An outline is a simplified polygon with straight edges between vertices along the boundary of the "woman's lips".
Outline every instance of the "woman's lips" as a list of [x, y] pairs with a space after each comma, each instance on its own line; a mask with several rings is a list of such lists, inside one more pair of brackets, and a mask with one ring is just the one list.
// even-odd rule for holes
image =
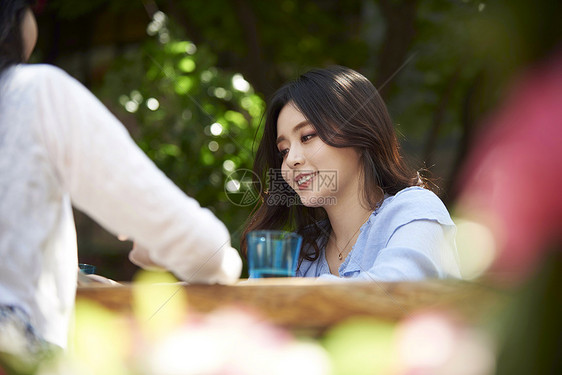
[[299, 190], [309, 189], [312, 183], [313, 178], [315, 177], [317, 173], [313, 172], [314, 173], [301, 173], [296, 176], [294, 180]]

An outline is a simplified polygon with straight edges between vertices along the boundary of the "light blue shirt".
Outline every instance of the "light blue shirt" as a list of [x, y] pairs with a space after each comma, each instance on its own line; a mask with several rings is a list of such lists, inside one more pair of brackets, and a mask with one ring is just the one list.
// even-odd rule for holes
[[340, 277], [331, 274], [325, 254], [325, 248], [321, 249], [318, 259], [311, 261], [304, 260], [297, 271], [297, 277], [319, 277], [323, 279], [334, 279], [347, 278], [366, 281], [407, 281], [434, 278], [461, 278], [455, 241], [456, 228], [444, 204], [433, 192], [419, 187], [410, 187], [400, 191], [396, 195], [386, 197], [382, 204], [374, 211], [360, 229], [360, 233], [354, 246], [339, 268]]

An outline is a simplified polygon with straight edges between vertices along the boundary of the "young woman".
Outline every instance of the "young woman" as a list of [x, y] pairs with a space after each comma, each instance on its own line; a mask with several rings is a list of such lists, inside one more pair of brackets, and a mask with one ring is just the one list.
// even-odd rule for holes
[[[263, 202], [251, 218], [244, 233], [259, 229], [285, 229], [299, 232], [304, 238], [297, 276], [392, 281], [431, 278], [460, 277], [454, 240], [455, 227], [444, 205], [436, 195], [425, 188], [417, 173], [408, 169], [401, 158], [393, 126], [385, 105], [372, 84], [363, 75], [344, 67], [334, 67], [329, 69], [312, 70], [278, 90], [269, 104], [263, 136], [256, 155], [254, 170], [261, 180], [269, 182], [267, 191], [262, 192]], [[245, 252], [245, 241], [241, 246]]]
[[230, 246], [230, 236], [225, 226], [212, 213], [184, 194], [142, 153], [121, 124], [85, 87], [62, 71], [52, 66], [24, 64], [33, 49], [37, 35], [37, 26], [27, 0], [1, 0], [0, 5], [0, 332], [0, 347], [8, 341], [8, 333], [20, 331], [29, 344], [31, 352], [42, 341], [65, 347], [69, 320], [74, 302], [77, 277], [77, 247], [71, 204], [88, 214], [111, 232], [124, 235], [134, 240], [136, 245], [129, 258], [140, 266], [166, 268], [183, 280], [200, 283], [231, 283], [238, 279], [242, 264], [237, 251]]

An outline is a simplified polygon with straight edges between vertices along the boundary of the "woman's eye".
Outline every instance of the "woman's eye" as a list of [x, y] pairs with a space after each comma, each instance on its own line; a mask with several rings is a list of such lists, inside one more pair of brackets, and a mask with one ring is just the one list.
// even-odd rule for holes
[[305, 135], [301, 137], [301, 141], [304, 142], [306, 142], [313, 138], [313, 137], [317, 135], [315, 134], [307, 134], [309, 135]]
[[285, 157], [285, 156], [288, 152], [290, 150], [286, 149], [282, 149], [284, 150], [279, 150], [278, 152], [279, 154], [282, 158]]

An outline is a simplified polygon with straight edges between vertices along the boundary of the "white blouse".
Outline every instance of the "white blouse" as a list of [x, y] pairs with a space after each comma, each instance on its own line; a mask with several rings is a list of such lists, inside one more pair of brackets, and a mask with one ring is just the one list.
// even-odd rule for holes
[[38, 332], [44, 339], [62, 347], [66, 347], [68, 324], [74, 302], [77, 273], [77, 243], [71, 204], [83, 211], [112, 233], [126, 236], [137, 244], [129, 259], [141, 266], [160, 266], [170, 270], [180, 279], [194, 283], [233, 283], [240, 275], [242, 263], [237, 251], [230, 246], [230, 236], [225, 226], [209, 211], [187, 196], [166, 177], [136, 145], [120, 122], [80, 83], [56, 67], [45, 65], [19, 65], [8, 69], [0, 77], [0, 305], [15, 305], [25, 310]]

